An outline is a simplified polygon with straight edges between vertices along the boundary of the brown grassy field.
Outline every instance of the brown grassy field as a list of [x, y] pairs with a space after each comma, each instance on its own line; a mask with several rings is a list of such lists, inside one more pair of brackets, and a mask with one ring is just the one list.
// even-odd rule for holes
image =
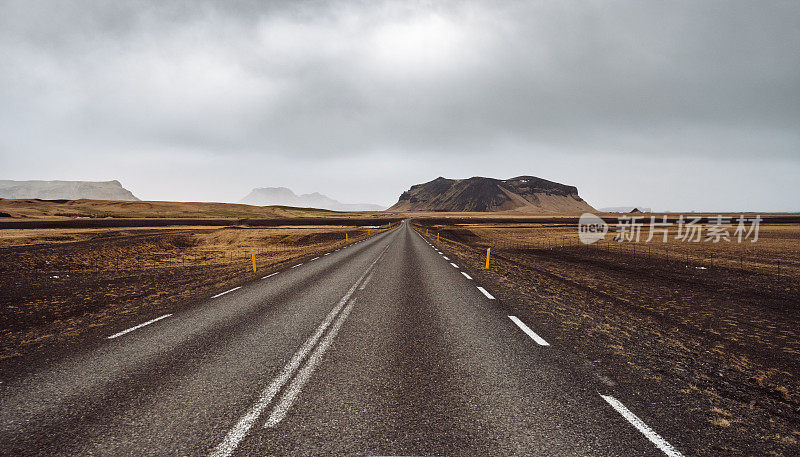
[[[321, 254], [345, 243], [345, 233], [353, 243], [377, 231], [356, 227], [303, 227], [270, 228], [214, 227], [188, 227], [153, 229], [96, 229], [74, 230], [48, 229], [22, 230], [0, 230], [0, 354], [0, 361], [40, 347], [78, 339], [88, 330], [94, 330], [124, 319], [155, 314], [232, 287], [270, 272], [298, 259]], [[255, 255], [258, 271], [252, 272], [251, 253]]]
[[341, 215], [352, 214], [311, 208], [299, 208], [279, 206], [254, 206], [242, 204], [197, 202], [135, 201], [123, 201], [89, 200], [85, 199], [75, 200], [0, 199], [0, 213], [5, 213], [7, 218], [65, 219], [78, 217], [93, 218], [103, 218], [107, 217], [118, 218], [270, 218]]
[[[504, 224], [488, 222], [457, 224], [431, 224], [419, 219], [417, 227], [433, 241], [440, 235], [439, 246], [456, 256], [482, 280], [494, 285], [500, 299], [536, 324], [561, 347], [565, 345], [581, 357], [591, 361], [599, 380], [610, 385], [622, 385], [647, 402], [662, 424], [674, 424], [677, 411], [688, 411], [686, 422], [674, 425], [678, 433], [689, 433], [704, 455], [796, 455], [800, 438], [800, 250], [800, 224], [762, 224], [757, 242], [688, 243], [675, 240], [673, 230], [667, 243], [603, 242], [589, 246], [579, 243], [577, 225], [560, 223]], [[483, 270], [487, 247], [492, 249], [490, 270]]]

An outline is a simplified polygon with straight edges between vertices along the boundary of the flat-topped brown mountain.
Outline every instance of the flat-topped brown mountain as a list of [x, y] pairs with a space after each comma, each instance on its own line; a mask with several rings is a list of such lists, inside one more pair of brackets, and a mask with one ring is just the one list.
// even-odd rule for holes
[[420, 211], [473, 212], [510, 211], [533, 213], [577, 213], [595, 210], [591, 206], [578, 196], [578, 188], [531, 176], [522, 176], [505, 180], [481, 177], [474, 177], [466, 179], [448, 179], [441, 177], [427, 183], [414, 185], [400, 196], [398, 203], [389, 208], [388, 211]]

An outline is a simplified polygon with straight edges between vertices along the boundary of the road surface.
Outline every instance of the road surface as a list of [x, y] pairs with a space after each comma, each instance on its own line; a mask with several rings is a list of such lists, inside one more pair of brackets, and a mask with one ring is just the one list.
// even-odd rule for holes
[[75, 349], [73, 354], [0, 375], [0, 452], [4, 455], [191, 455], [203, 456], [288, 455], [436, 455], [440, 456], [497, 455], [681, 455], [659, 431], [658, 424], [645, 424], [637, 415], [635, 404], [626, 404], [624, 392], [611, 391], [557, 345], [548, 333], [523, 317], [509, 316], [488, 286], [479, 283], [453, 258], [439, 252], [404, 222], [398, 228], [199, 302], [176, 313], [123, 322], [93, 343]]

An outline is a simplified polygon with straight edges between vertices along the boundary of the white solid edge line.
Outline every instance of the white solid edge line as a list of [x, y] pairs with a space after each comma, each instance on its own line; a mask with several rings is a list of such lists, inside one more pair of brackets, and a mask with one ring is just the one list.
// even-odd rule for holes
[[324, 254], [325, 256], [330, 255], [330, 252]]
[[450, 262], [452, 263], [450, 263], [453, 267], [458, 269], [459, 268], [457, 264]]
[[296, 268], [304, 264], [302, 263], [295, 265], [290, 268]]
[[659, 435], [614, 397], [600, 394], [600, 396], [608, 403], [630, 423], [650, 440], [654, 445], [668, 456], [673, 457], [684, 457], [681, 453]]
[[467, 279], [472, 280], [472, 276], [471, 278], [467, 273], [462, 271], [461, 274], [465, 276]]
[[280, 272], [275, 272], [266, 276], [262, 277], [262, 279], [265, 279], [273, 276], [278, 274]]
[[491, 299], [495, 299], [495, 297], [493, 296], [487, 291], [482, 287], [478, 286], [477, 289], [481, 291], [487, 298]]
[[153, 323], [171, 316], [173, 314], [167, 314], [143, 323], [122, 331], [107, 337], [107, 339], [113, 339], [126, 334], [133, 331]]
[[523, 322], [515, 316], [509, 315], [508, 317], [524, 332], [538, 344], [542, 346], [549, 346], [549, 343], [538, 335]]
[[237, 287], [231, 289], [215, 295], [210, 298], [217, 298], [221, 296], [231, 292], [237, 290], [241, 288], [241, 286], [237, 286]]
[[309, 261], [313, 261], [319, 259], [319, 255], [318, 257], [313, 258]]

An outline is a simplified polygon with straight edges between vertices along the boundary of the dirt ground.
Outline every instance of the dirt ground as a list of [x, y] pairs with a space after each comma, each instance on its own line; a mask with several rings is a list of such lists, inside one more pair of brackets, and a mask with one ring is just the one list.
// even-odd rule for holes
[[[156, 229], [82, 229], [0, 230], [0, 363], [38, 349], [79, 339], [86, 333], [127, 318], [151, 317], [269, 273], [299, 259], [321, 254], [344, 244], [346, 234], [350, 243], [374, 234], [377, 230], [355, 227], [320, 226], [312, 227], [250, 228], [232, 227], [187, 227]], [[256, 256], [257, 273], [253, 272], [251, 255]]]
[[[427, 225], [420, 221], [419, 228], [435, 243], [454, 254], [488, 284], [495, 284], [501, 300], [538, 325], [551, 338], [591, 363], [599, 379], [605, 384], [624, 387], [650, 406], [649, 413], [662, 425], [688, 438], [699, 455], [800, 455], [800, 255], [800, 225], [762, 225], [757, 243], [692, 243], [676, 241], [671, 231], [668, 243], [601, 243], [589, 246], [579, 243], [575, 224], [506, 224]], [[487, 247], [492, 249], [490, 270], [483, 270]]]

